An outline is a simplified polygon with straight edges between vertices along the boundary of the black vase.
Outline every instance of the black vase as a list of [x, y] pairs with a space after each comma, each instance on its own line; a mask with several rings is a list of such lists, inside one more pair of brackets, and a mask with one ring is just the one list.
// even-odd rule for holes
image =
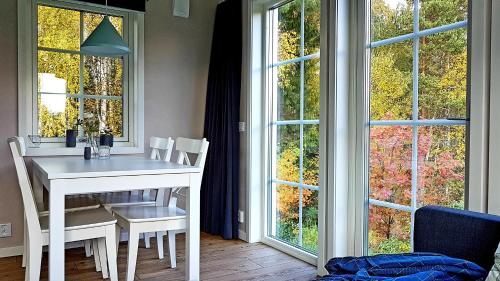
[[66, 132], [66, 147], [76, 147], [76, 140], [78, 132], [77, 130], [71, 129], [67, 129]]
[[85, 148], [84, 146], [84, 159], [86, 160], [90, 160], [91, 158], [91, 148], [90, 146], [86, 146]]
[[99, 144], [102, 146], [106, 146], [113, 147], [113, 135], [107, 134], [105, 135], [100, 135], [100, 139]]

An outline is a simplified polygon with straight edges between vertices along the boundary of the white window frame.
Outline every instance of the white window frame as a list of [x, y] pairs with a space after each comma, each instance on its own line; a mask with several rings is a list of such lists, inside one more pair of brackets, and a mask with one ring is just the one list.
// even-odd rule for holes
[[[251, 46], [244, 55], [244, 69], [243, 89], [246, 93], [246, 115], [248, 126], [246, 139], [247, 145], [247, 174], [246, 207], [247, 221], [246, 230], [248, 243], [261, 242], [316, 266], [320, 275], [328, 274], [323, 266], [331, 257], [354, 255], [354, 244], [363, 239], [350, 239], [349, 233], [354, 233], [359, 225], [350, 215], [352, 204], [355, 200], [349, 190], [353, 190], [354, 184], [350, 182], [354, 153], [354, 144], [351, 140], [351, 129], [350, 122], [357, 119], [349, 115], [351, 102], [350, 88], [353, 82], [349, 80], [351, 69], [350, 62], [351, 58], [350, 43], [351, 18], [355, 19], [350, 13], [350, 5], [358, 1], [342, 0], [321, 0], [321, 32], [320, 101], [320, 179], [318, 225], [318, 257], [313, 256], [309, 253], [268, 237], [267, 206], [269, 167], [267, 159], [269, 148], [268, 132], [269, 128], [269, 101], [267, 95], [267, 60], [268, 24], [267, 9], [281, 1], [253, 0], [246, 7], [244, 37]], [[356, 212], [357, 219], [362, 212]]]
[[[286, 241], [282, 241], [276, 238], [272, 238], [276, 233], [276, 184], [286, 185], [299, 190], [299, 223], [298, 246], [302, 247], [302, 212], [303, 190], [306, 189], [314, 191], [319, 191], [319, 186], [308, 185], [303, 183], [303, 178], [304, 128], [305, 125], [320, 125], [320, 119], [310, 120], [304, 119], [304, 84], [305, 62], [320, 58], [320, 52], [304, 55], [304, 0], [301, 0], [301, 36], [300, 53], [298, 57], [287, 60], [280, 61], [278, 57], [278, 7], [274, 5], [268, 8], [269, 32], [269, 42], [267, 52], [269, 65], [267, 66], [268, 78], [268, 83], [267, 94], [269, 101], [269, 143], [268, 160], [266, 161], [271, 162], [267, 187], [269, 194], [270, 213], [268, 213], [268, 220], [270, 232], [265, 235], [271, 239], [280, 241], [288, 245]], [[285, 126], [287, 125], [296, 125], [300, 126], [299, 145], [299, 182], [292, 182], [281, 180], [276, 177], [276, 172], [275, 168], [277, 164], [276, 156], [277, 138], [277, 131], [279, 126]], [[277, 68], [284, 65], [294, 64], [300, 62], [300, 111], [298, 120], [278, 120], [277, 106], [278, 90]], [[309, 253], [314, 257], [317, 255]], [[282, 4], [278, 2], [278, 6]], [[288, 246], [295, 247], [293, 245]]]
[[[417, 132], [414, 128], [425, 125], [466, 125], [466, 140], [467, 144], [465, 189], [464, 193], [465, 209], [469, 209], [473, 206], [484, 205], [478, 194], [484, 188], [481, 186], [470, 186], [469, 178], [481, 178], [484, 171], [471, 167], [471, 158], [475, 161], [482, 162], [482, 152], [485, 148], [484, 144], [471, 148], [470, 143], [484, 143], [483, 134], [471, 135], [470, 131], [479, 130], [483, 125], [483, 120], [478, 118], [468, 123], [467, 118], [475, 111], [483, 107], [485, 90], [478, 90], [475, 95], [470, 95], [471, 87], [481, 87], [484, 74], [479, 72], [476, 79], [471, 79], [471, 69], [480, 68], [484, 63], [484, 59], [479, 59], [475, 53], [488, 43], [481, 41], [475, 40], [476, 36], [481, 36], [479, 32], [473, 34], [472, 27], [479, 31], [485, 27], [469, 23], [484, 16], [484, 11], [480, 11], [480, 2], [469, 1], [469, 16], [466, 20], [421, 31], [419, 29], [418, 16], [418, 0], [414, 5], [414, 26], [411, 33], [371, 43], [370, 28], [370, 0], [364, 0], [356, 7], [358, 40], [356, 64], [356, 75], [352, 80], [357, 89], [355, 93], [357, 97], [353, 110], [357, 110], [359, 118], [356, 125], [357, 138], [356, 153], [357, 171], [353, 179], [357, 184], [355, 188], [358, 194], [364, 194], [362, 198], [358, 196], [355, 203], [356, 208], [363, 208], [364, 214], [357, 217], [354, 235], [356, 239], [356, 255], [363, 255], [368, 253], [368, 205], [385, 207], [401, 211], [411, 212], [412, 222], [410, 240], [413, 248], [413, 229], [414, 213], [417, 208], [416, 195], [416, 167], [412, 168], [412, 199], [411, 206], [405, 206], [388, 202], [369, 199], [369, 131], [370, 126], [379, 126], [398, 125], [411, 126], [413, 131], [412, 144], [416, 143]], [[467, 77], [469, 81], [467, 97], [468, 101], [467, 117], [463, 120], [418, 120], [418, 94], [418, 62], [418, 38], [466, 27], [468, 35], [468, 70]], [[412, 119], [401, 121], [371, 121], [369, 115], [370, 52], [372, 48], [411, 39], [417, 43], [412, 42], [413, 46], [413, 105]], [[416, 157], [416, 145], [412, 145], [412, 158]], [[416, 162], [412, 161], [414, 167]]]
[[[128, 43], [132, 53], [124, 58], [123, 99], [123, 137], [117, 138], [111, 151], [114, 154], [143, 153], [144, 149], [144, 19], [144, 13], [109, 7], [107, 12], [112, 15], [123, 17], [124, 40]], [[106, 13], [104, 6], [73, 1], [35, 0], [18, 0], [18, 123], [18, 134], [24, 137], [38, 133], [38, 112], [37, 104], [33, 102], [37, 97], [38, 93], [37, 84], [37, 53], [38, 49], [37, 42], [37, 10], [38, 4], [56, 7], [100, 13]], [[62, 139], [45, 139], [39, 148], [27, 148], [27, 156], [60, 155], [81, 155], [84, 144], [79, 142], [75, 148], [66, 148]], [[71, 53], [80, 54], [80, 51], [64, 51], [64, 53]], [[84, 92], [71, 97], [85, 97]], [[99, 97], [103, 99], [114, 99], [114, 97]], [[59, 51], [47, 48], [42, 48], [51, 51]]]
[[277, 249], [314, 265], [317, 265], [317, 257], [305, 251], [290, 246], [277, 240], [266, 237], [268, 232], [267, 213], [267, 194], [269, 174], [268, 152], [269, 148], [269, 100], [267, 94], [267, 81], [268, 77], [267, 70], [268, 62], [267, 49], [269, 24], [268, 13], [269, 8], [284, 0], [252, 0], [244, 5], [244, 38], [250, 46], [243, 55], [243, 71], [245, 75], [242, 82], [242, 89], [246, 93], [246, 115], [248, 126], [246, 139], [247, 143], [247, 183], [246, 200], [247, 212], [246, 239], [249, 243], [262, 242]]

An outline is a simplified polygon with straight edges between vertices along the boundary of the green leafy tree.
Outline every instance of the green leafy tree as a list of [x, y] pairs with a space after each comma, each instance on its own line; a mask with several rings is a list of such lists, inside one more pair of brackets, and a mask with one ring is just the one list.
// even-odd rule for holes
[[[315, 58], [304, 62], [286, 64], [273, 69], [278, 77], [277, 91], [278, 120], [299, 120], [302, 106], [304, 120], [315, 120], [319, 119], [320, 108], [319, 59]], [[279, 61], [284, 61], [319, 52], [320, 40], [320, 0], [304, 0], [304, 35], [301, 39], [301, 18], [302, 4], [301, 0], [295, 0], [278, 8], [278, 44], [277, 48]], [[277, 201], [278, 217], [277, 234], [279, 238], [294, 244], [298, 244], [299, 219], [302, 219], [302, 247], [313, 252], [317, 251], [318, 192], [307, 189], [302, 189], [302, 218], [299, 218], [300, 190], [296, 187], [277, 185]], [[282, 180], [293, 182], [300, 182], [300, 125], [285, 125], [278, 127], [277, 162], [277, 177]], [[302, 183], [310, 185], [319, 186], [319, 125], [303, 125], [303, 166]], [[301, 87], [303, 87], [304, 99], [303, 105], [301, 105]], [[300, 51], [301, 41], [303, 39], [304, 51], [302, 55]], [[300, 85], [302, 74], [304, 85]], [[304, 71], [301, 75], [301, 67]]]
[[[434, 204], [462, 208], [464, 200], [465, 150], [465, 126], [422, 126], [418, 128], [418, 143], [412, 144], [413, 128], [404, 126], [371, 127], [370, 162], [370, 198], [406, 205], [411, 204], [412, 168], [412, 146], [418, 146], [418, 172], [417, 183], [418, 205]], [[464, 118], [466, 111], [467, 36], [465, 27], [421, 38], [419, 44], [419, 56], [418, 115], [420, 119]], [[413, 72], [413, 40], [401, 42], [371, 49], [370, 118], [374, 120], [412, 120]], [[370, 249], [372, 253], [409, 251], [411, 217], [409, 213], [381, 207], [371, 206], [369, 220], [370, 227], [369, 236]], [[395, 6], [383, 0], [371, 0], [371, 30], [372, 42], [411, 33], [414, 27], [414, 4], [412, 0], [401, 1]], [[277, 104], [279, 120], [296, 120], [300, 118], [301, 63], [293, 63], [274, 68], [277, 78]], [[278, 60], [283, 61], [299, 57], [301, 40], [301, 1], [296, 0], [278, 8]], [[296, 125], [278, 126], [277, 178], [294, 182], [299, 181], [300, 126]], [[419, 0], [419, 29], [423, 30], [464, 20], [467, 12], [467, 0]], [[299, 193], [297, 188], [286, 186], [277, 186], [278, 224], [278, 238], [294, 243], [298, 241], [298, 215]], [[319, 127], [305, 125], [303, 129], [304, 137], [304, 160], [303, 183], [318, 186], [319, 156]], [[304, 62], [304, 101], [303, 110], [305, 119], [319, 119], [319, 61], [312, 60]], [[304, 55], [308, 55], [319, 51], [319, 35], [320, 1], [304, 1]], [[317, 243], [317, 192], [303, 191], [303, 247], [315, 251]]]
[[[80, 83], [83, 83], [83, 91], [84, 95], [107, 96], [115, 96], [119, 99], [96, 99], [84, 98], [83, 103], [84, 112], [92, 113], [100, 118], [100, 129], [109, 128], [115, 136], [123, 136], [123, 103], [121, 98], [123, 94], [123, 58], [111, 58], [76, 55], [66, 51], [78, 51], [80, 47], [80, 17], [83, 13], [83, 31], [85, 38], [95, 29], [102, 19], [104, 15], [39, 5], [38, 10], [38, 46], [45, 48], [63, 50], [63, 52], [55, 52], [48, 50], [38, 50], [38, 74], [47, 73], [55, 74], [55, 78], [63, 79], [66, 83], [66, 94], [77, 94], [81, 92]], [[66, 129], [74, 127], [80, 115], [80, 99], [67, 97], [64, 112], [51, 112], [50, 105], [44, 104], [39, 97], [38, 102], [39, 134], [45, 137], [64, 137]], [[123, 20], [118, 17], [110, 17], [111, 21], [121, 34], [123, 29]], [[84, 73], [80, 73], [80, 63], [82, 59]], [[82, 75], [84, 81], [79, 81]]]
[[[458, 208], [464, 208], [465, 146], [465, 126], [418, 126], [418, 143], [412, 143], [412, 128], [403, 126], [371, 127], [370, 164], [370, 198], [410, 206], [412, 181], [411, 164], [412, 146], [418, 146], [417, 165], [417, 206], [432, 204]], [[465, 27], [420, 38], [419, 43], [419, 54], [418, 115], [419, 119], [466, 118], [466, 107], [467, 33]], [[396, 43], [372, 49], [370, 102], [371, 120], [407, 120], [412, 118], [413, 59], [412, 54], [412, 40]], [[410, 250], [410, 229], [411, 221], [409, 213], [382, 207], [370, 206], [369, 227], [369, 247], [371, 253], [389, 253], [406, 252]], [[372, 41], [385, 39], [412, 32], [413, 28], [413, 1], [402, 2], [395, 7], [382, 0], [372, 0]], [[466, 18], [467, 0], [448, 1], [436, 0], [419, 0], [419, 29], [423, 30], [460, 21]]]

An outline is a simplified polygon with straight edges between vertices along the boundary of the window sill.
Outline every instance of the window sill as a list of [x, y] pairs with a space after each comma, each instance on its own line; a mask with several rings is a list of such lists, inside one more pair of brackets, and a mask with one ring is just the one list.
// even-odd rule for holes
[[301, 249], [294, 247], [276, 239], [266, 236], [265, 235], [262, 239], [262, 243], [263, 243], [272, 247], [276, 248], [278, 250], [297, 258], [312, 265], [317, 266], [318, 260], [317, 256], [314, 255]]
[[[42, 144], [40, 148], [27, 147], [26, 152], [26, 156], [34, 157], [41, 156], [76, 156], [80, 155], [83, 157], [84, 144], [77, 144], [77, 147], [66, 147], [59, 144]], [[126, 154], [139, 154], [144, 153], [144, 148], [141, 146], [135, 146], [124, 143], [116, 143], [111, 149], [111, 155]]]

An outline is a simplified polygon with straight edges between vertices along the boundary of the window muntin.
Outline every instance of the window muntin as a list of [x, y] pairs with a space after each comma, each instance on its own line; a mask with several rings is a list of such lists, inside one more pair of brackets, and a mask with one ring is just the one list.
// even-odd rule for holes
[[[80, 45], [102, 20], [103, 14], [67, 8], [37, 4], [36, 47], [34, 59], [36, 89], [33, 100], [38, 102], [33, 108], [33, 132], [40, 134], [44, 142], [62, 142], [65, 135], [65, 130], [73, 127], [77, 119], [83, 119], [85, 113], [90, 112], [100, 117], [100, 129], [110, 128], [117, 141], [128, 141], [128, 110], [125, 106], [128, 97], [127, 84], [127, 57], [114, 58], [90, 56], [84, 55], [79, 51]], [[126, 15], [110, 15], [110, 20], [118, 31], [127, 39], [126, 28]], [[82, 137], [84, 132], [79, 132]]]
[[270, 175], [268, 187], [268, 236], [317, 255], [318, 222], [319, 158], [319, 99], [320, 95], [319, 70], [320, 0], [295, 0], [286, 2], [269, 10], [268, 79], [268, 94], [271, 106], [269, 130], [270, 140]]
[[414, 212], [419, 207], [431, 204], [464, 209], [465, 180], [467, 81], [467, 0], [453, 1], [439, 1], [371, 0], [370, 84], [370, 134], [369, 173], [368, 254], [405, 252], [411, 250]]

